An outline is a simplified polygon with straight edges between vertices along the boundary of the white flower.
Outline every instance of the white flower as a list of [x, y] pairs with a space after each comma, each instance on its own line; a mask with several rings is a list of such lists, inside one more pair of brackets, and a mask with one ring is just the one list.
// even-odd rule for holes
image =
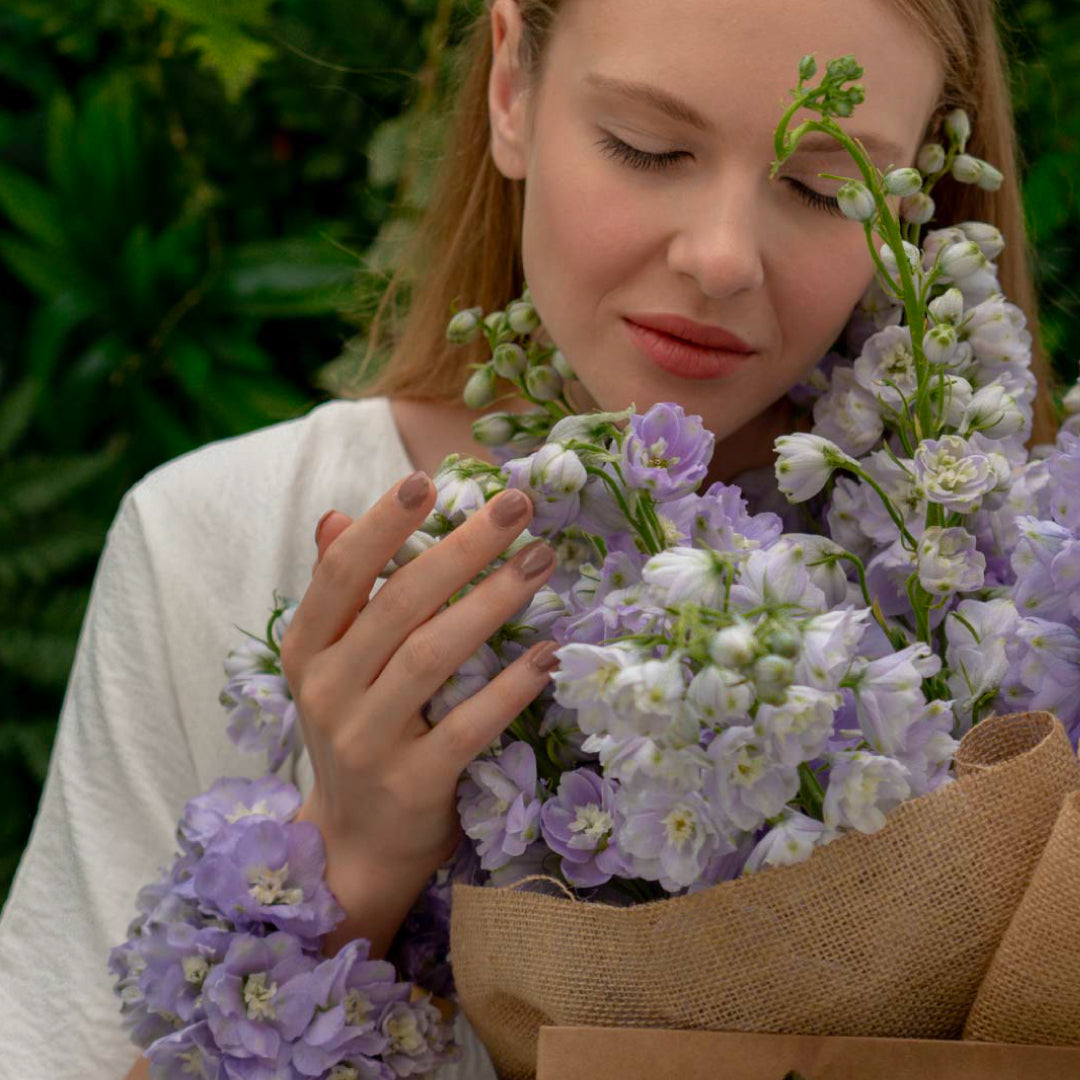
[[924, 336], [922, 344], [924, 353], [928, 361], [932, 364], [942, 366], [948, 365], [958, 353], [959, 339], [956, 327], [947, 322], [941, 322], [930, 328]]
[[981, 160], [968, 154], [960, 154], [955, 157], [952, 167], [952, 175], [958, 182], [968, 184], [977, 183], [982, 174], [983, 164]]
[[921, 225], [929, 223], [933, 218], [936, 212], [936, 205], [932, 197], [922, 191], [902, 200], [901, 207], [901, 216], [904, 221]]
[[811, 687], [792, 685], [787, 687], [783, 701], [778, 704], [761, 703], [755, 718], [754, 728], [769, 739], [771, 750], [775, 757], [785, 765], [794, 766], [817, 757], [823, 752], [833, 731], [833, 718], [842, 701], [840, 693], [822, 691]]
[[560, 666], [553, 675], [555, 701], [564, 707], [577, 709], [579, 726], [585, 734], [604, 733], [615, 717], [611, 706], [613, 699], [613, 683], [620, 672], [638, 660], [637, 650], [627, 644], [616, 644], [607, 646], [571, 643], [561, 647], [559, 651]]
[[437, 494], [434, 510], [450, 521], [460, 524], [464, 519], [484, 506], [486, 501], [482, 487], [476, 480], [462, 474], [456, 466], [452, 465], [437, 472], [434, 477]]
[[748, 831], [758, 828], [767, 818], [775, 817], [798, 792], [799, 783], [797, 770], [778, 761], [769, 751], [767, 739], [750, 727], [739, 726], [730, 728], [715, 738], [706, 751], [715, 764], [715, 771], [706, 777], [704, 792], [706, 799], [719, 806], [737, 828]]
[[663, 660], [651, 659], [624, 667], [612, 678], [608, 699], [617, 718], [617, 723], [610, 726], [610, 733], [655, 736], [664, 733], [679, 712], [686, 686], [685, 670], [677, 658]]
[[782, 548], [775, 553], [770, 549], [752, 551], [742, 566], [738, 581], [731, 590], [730, 603], [736, 611], [751, 611], [770, 606], [785, 605], [814, 612], [823, 611], [826, 607], [824, 593], [813, 583], [802, 560], [793, 556], [790, 550]]
[[813, 408], [814, 434], [830, 440], [848, 454], [860, 456], [874, 446], [882, 436], [884, 428], [879, 406], [872, 395], [856, 382], [853, 368], [839, 366], [833, 370], [830, 391], [816, 401]]
[[[920, 279], [922, 268], [922, 258], [923, 254], [917, 246], [906, 241], [902, 241], [906, 261], [910, 270], [916, 281]], [[894, 279], [899, 280], [899, 266], [895, 252], [889, 243], [883, 243], [879, 250], [881, 262]]]
[[687, 601], [718, 610], [723, 607], [730, 561], [710, 549], [676, 547], [653, 555], [642, 568], [642, 578], [649, 585], [664, 590], [666, 603], [671, 604]]
[[946, 161], [946, 150], [940, 143], [928, 143], [921, 146], [917, 159], [917, 167], [924, 175], [930, 175], [941, 171]]
[[583, 488], [588, 478], [585, 468], [577, 454], [557, 442], [547, 442], [533, 456], [530, 477], [530, 484], [543, 494], [558, 498], [575, 494]]
[[917, 384], [910, 331], [909, 327], [888, 327], [869, 339], [853, 366], [855, 380], [878, 401], [892, 409], [898, 411], [911, 401], [917, 388]]
[[937, 673], [941, 667], [941, 661], [926, 644], [921, 642], [871, 661], [852, 673], [859, 725], [868, 743], [878, 752], [893, 755], [904, 745], [907, 730], [918, 711], [926, 705], [922, 687], [923, 680]]
[[854, 464], [851, 458], [832, 442], [818, 435], [801, 433], [778, 437], [773, 445], [779, 457], [775, 466], [778, 485], [791, 502], [805, 501], [820, 492], [835, 468]]
[[870, 615], [870, 609], [841, 608], [834, 609], [807, 620], [803, 625], [802, 651], [796, 663], [794, 677], [798, 683], [826, 690], [836, 689], [852, 663]]
[[944, 528], [935, 526], [926, 529], [918, 544], [918, 576], [923, 588], [933, 595], [944, 595], [954, 592], [967, 592], [982, 588], [986, 564], [985, 556], [976, 549], [976, 539], [964, 528]]
[[930, 501], [962, 514], [968, 513], [976, 509], [984, 496], [994, 489], [1001, 479], [997, 464], [991, 460], [991, 456], [974, 451], [966, 440], [957, 435], [947, 435], [938, 440], [924, 440], [916, 450], [914, 459], [917, 478]]
[[945, 118], [944, 125], [946, 133], [950, 138], [962, 147], [966, 144], [971, 134], [971, 123], [967, 112], [960, 107], [949, 112]]
[[831, 608], [844, 603], [848, 592], [848, 582], [843, 564], [838, 557], [847, 554], [844, 548], [829, 537], [816, 534], [785, 533], [769, 549], [773, 558], [786, 558], [806, 566], [811, 583], [823, 591], [826, 605]]
[[744, 866], [743, 874], [753, 873], [766, 867], [795, 865], [806, 860], [816, 848], [837, 835], [822, 822], [796, 811], [788, 809], [783, 812], [778, 822], [755, 846]]
[[852, 828], [864, 833], [874, 833], [885, 825], [887, 812], [909, 797], [911, 789], [906, 769], [897, 760], [861, 751], [835, 753], [832, 757], [832, 766], [823, 806], [823, 814], [826, 825], [835, 828]]

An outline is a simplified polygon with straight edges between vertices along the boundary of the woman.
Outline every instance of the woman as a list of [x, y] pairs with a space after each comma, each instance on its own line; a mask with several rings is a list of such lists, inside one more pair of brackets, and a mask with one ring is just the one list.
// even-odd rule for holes
[[[880, 166], [909, 165], [948, 107], [965, 106], [977, 122], [970, 151], [1002, 168], [1006, 183], [993, 198], [969, 186], [940, 188], [938, 223], [976, 219], [996, 222], [1010, 241], [1000, 273], [1006, 293], [1033, 315], [1014, 160], [1014, 138], [990, 0], [857, 0], [838, 9], [832, 0], [491, 0], [471, 38], [447, 166], [416, 251], [426, 270], [392, 360], [363, 402], [329, 402], [305, 418], [201, 449], [154, 472], [128, 493], [111, 530], [83, 631], [38, 821], [0, 928], [0, 1076], [122, 1075], [134, 1056], [119, 1020], [104, 962], [109, 946], [122, 939], [136, 890], [167, 857], [182, 804], [221, 775], [257, 775], [259, 768], [227, 745], [216, 700], [221, 660], [241, 627], [261, 624], [271, 588], [303, 599], [283, 644], [283, 664], [299, 708], [307, 751], [287, 767], [305, 795], [301, 816], [320, 825], [327, 844], [327, 879], [348, 915], [324, 946], [328, 955], [360, 935], [381, 955], [422, 886], [459, 840], [453, 794], [458, 774], [544, 686], [552, 659], [540, 645], [429, 731], [419, 711], [426, 698], [500, 623], [523, 606], [553, 571], [550, 550], [540, 541], [446, 612], [443, 602], [498, 555], [528, 525], [530, 508], [508, 492], [370, 598], [378, 571], [435, 502], [430, 475], [450, 450], [484, 454], [469, 438], [474, 414], [455, 403], [472, 357], [443, 340], [451, 304], [499, 309], [527, 283], [544, 324], [580, 377], [580, 404], [612, 409], [670, 399], [701, 415], [718, 440], [712, 481], [769, 463], [772, 439], [791, 425], [784, 397], [835, 341], [873, 274], [861, 227], [840, 215], [832, 199], [839, 184], [817, 174], [851, 170], [826, 142], [799, 154], [770, 182], [773, 131], [803, 53], [825, 60], [852, 52], [866, 69], [867, 100], [851, 123]], [[459, 1076], [492, 1075], [462, 1019], [467, 1055]], [[701, 340], [714, 333], [727, 352], [674, 345], [664, 329]], [[315, 570], [307, 584], [310, 525], [328, 507], [347, 507], [320, 520]]]

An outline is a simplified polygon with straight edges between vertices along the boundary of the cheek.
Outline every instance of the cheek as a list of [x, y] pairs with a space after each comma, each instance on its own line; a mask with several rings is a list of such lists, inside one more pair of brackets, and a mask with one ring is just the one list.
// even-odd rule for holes
[[786, 354], [796, 368], [819, 358], [837, 338], [872, 280], [874, 265], [863, 234], [859, 233], [825, 244], [817, 244], [801, 258], [782, 261], [782, 279], [775, 298]]

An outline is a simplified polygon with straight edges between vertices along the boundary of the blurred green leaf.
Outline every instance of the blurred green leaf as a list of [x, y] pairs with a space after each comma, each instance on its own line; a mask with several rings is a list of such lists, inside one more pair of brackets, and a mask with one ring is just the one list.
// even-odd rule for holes
[[65, 241], [59, 208], [54, 198], [43, 188], [29, 178], [0, 163], [0, 208], [11, 220], [32, 238], [48, 246], [61, 247]]

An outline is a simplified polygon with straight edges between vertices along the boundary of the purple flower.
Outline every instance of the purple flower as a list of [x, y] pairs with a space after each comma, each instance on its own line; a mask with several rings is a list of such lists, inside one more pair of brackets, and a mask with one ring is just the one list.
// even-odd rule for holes
[[549, 494], [534, 486], [532, 476], [533, 456], [508, 460], [501, 468], [507, 480], [507, 486], [526, 492], [533, 504], [533, 516], [528, 527], [533, 536], [551, 536], [574, 524], [580, 511], [580, 495], [577, 490], [567, 494]]
[[215, 1080], [220, 1076], [219, 1067], [221, 1056], [207, 1021], [202, 1021], [157, 1039], [145, 1052], [154, 1068], [154, 1074], [162, 1076], [193, 1077], [199, 1080]]
[[699, 416], [686, 414], [680, 405], [659, 402], [644, 414], [632, 416], [623, 442], [621, 463], [627, 486], [647, 490], [659, 502], [687, 494], [694, 490], [705, 478], [714, 447], [714, 436], [704, 428]]
[[532, 748], [525, 742], [515, 742], [505, 749], [496, 760], [477, 760], [466, 768], [467, 777], [459, 785], [458, 806], [464, 832], [478, 843], [477, 849], [481, 857], [481, 866], [486, 870], [496, 870], [524, 852], [540, 835], [540, 803], [538, 798], [537, 765]]
[[187, 1024], [204, 1017], [200, 999], [203, 985], [212, 968], [224, 959], [232, 934], [229, 930], [211, 926], [199, 928], [183, 923], [164, 923], [154, 927], [137, 940], [136, 944], [145, 967], [139, 981], [148, 1006], [159, 1013], [176, 1015]]
[[241, 778], [222, 778], [216, 781], [208, 791], [192, 799], [186, 804], [178, 829], [178, 835], [182, 848], [189, 853], [201, 853], [204, 848], [225, 825], [250, 816], [265, 816], [282, 823], [290, 821], [299, 809], [303, 799], [296, 787], [271, 774], [254, 781]]
[[280, 674], [245, 674], [229, 680], [220, 693], [219, 700], [229, 715], [228, 734], [233, 743], [245, 751], [267, 753], [269, 771], [276, 771], [291, 753], [300, 747], [300, 735], [296, 708], [284, 676]]
[[451, 1029], [442, 1019], [441, 1013], [426, 997], [413, 1002], [396, 1002], [390, 1005], [384, 1013], [380, 1025], [381, 1032], [389, 1039], [389, 1046], [382, 1057], [397, 1077], [424, 1076], [440, 1065], [459, 1059], [460, 1051], [451, 1041]]
[[284, 995], [283, 988], [292, 980], [316, 968], [317, 961], [303, 952], [300, 941], [289, 933], [274, 933], [263, 939], [244, 934], [235, 936], [223, 961], [210, 972], [204, 985], [204, 999], [209, 1027], [222, 1054], [237, 1059], [257, 1059], [257, 1063], [272, 1065], [279, 1063], [288, 1046], [300, 1036], [309, 1021], [314, 1006], [301, 994]]
[[318, 827], [306, 821], [283, 825], [267, 818], [253, 818], [227, 825], [215, 837], [194, 873], [193, 890], [202, 903], [211, 905], [239, 927], [264, 923], [313, 942], [337, 925], [344, 913], [323, 881], [326, 851]]
[[368, 961], [369, 947], [367, 941], [352, 941], [334, 957], [323, 961], [311, 972], [292, 980], [281, 993], [283, 1001], [295, 1001], [297, 1010], [306, 1009], [308, 1021], [292, 1050], [292, 1065], [303, 1076], [321, 1076], [343, 1059], [374, 1058], [387, 1050], [389, 1040], [378, 1027], [390, 1003], [409, 1000], [409, 984], [397, 981], [393, 965], [385, 961]]
[[628, 870], [614, 842], [616, 785], [592, 771], [583, 768], [562, 774], [556, 797], [545, 802], [541, 810], [541, 822], [544, 838], [552, 849], [563, 857], [562, 872], [571, 884], [581, 887], [591, 887], [603, 884], [616, 874], [626, 874]]

